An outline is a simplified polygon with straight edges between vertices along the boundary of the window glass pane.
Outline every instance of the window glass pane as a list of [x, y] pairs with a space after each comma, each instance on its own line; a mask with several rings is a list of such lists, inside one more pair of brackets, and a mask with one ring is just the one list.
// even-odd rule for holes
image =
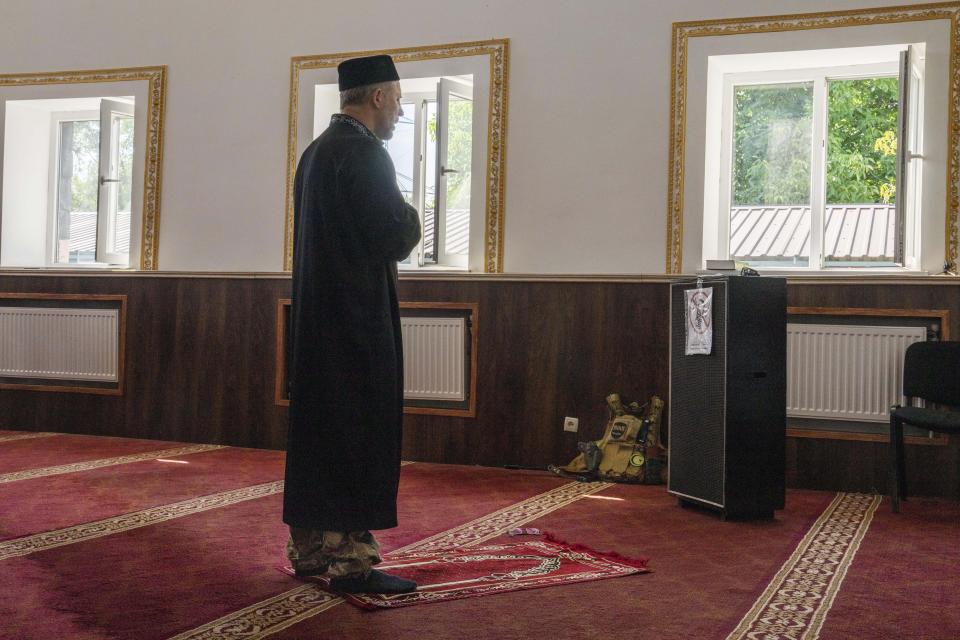
[[437, 140], [437, 104], [435, 100], [426, 101], [427, 144], [425, 146], [425, 166], [423, 206], [423, 248], [425, 260], [436, 261], [436, 253], [434, 247], [434, 238], [436, 223], [435, 217], [436, 205], [436, 150]]
[[99, 187], [99, 120], [85, 120], [81, 121], [66, 121], [60, 123], [60, 147], [57, 183], [57, 208], [56, 263], [93, 263], [96, 259], [97, 200]]
[[850, 80], [832, 80], [828, 82], [827, 200], [827, 204], [871, 203], [890, 204], [895, 203], [895, 191], [899, 83], [897, 77]]
[[824, 264], [853, 266], [862, 265], [891, 264], [895, 261], [897, 128], [899, 95], [899, 82], [896, 77], [828, 81], [826, 178], [826, 203], [824, 237]]
[[446, 208], [444, 252], [449, 255], [467, 255], [469, 246], [470, 198], [472, 155], [472, 100], [450, 93], [449, 104], [447, 151], [447, 168], [456, 172], [446, 174]]
[[730, 226], [730, 253], [733, 258], [762, 266], [806, 266], [809, 261], [810, 199], [812, 145], [813, 82], [789, 84], [734, 86], [734, 118]]
[[[412, 205], [416, 205], [414, 190], [414, 178], [417, 155], [415, 145], [415, 139], [416, 105], [411, 102], [401, 102], [402, 109], [404, 114], [399, 120], [395, 128], [393, 136], [386, 144], [387, 151], [390, 155], [394, 165], [398, 185], [405, 200]], [[399, 264], [412, 264], [412, 258], [414, 251], [404, 259]]]
[[393, 137], [385, 144], [394, 164], [398, 185], [406, 201], [411, 204], [415, 203], [413, 195], [414, 168], [416, 159], [415, 148], [415, 107], [413, 103], [403, 102], [402, 107], [404, 114], [399, 120], [394, 131]]
[[733, 200], [734, 205], [809, 204], [813, 89], [812, 82], [799, 85], [792, 84], [744, 86], [735, 87], [734, 179]]
[[132, 117], [114, 114], [113, 118], [114, 136], [117, 146], [115, 150], [117, 162], [117, 188], [110, 191], [111, 197], [116, 199], [116, 222], [114, 226], [113, 251], [117, 253], [129, 253], [132, 180], [132, 168], [134, 144], [134, 121]]

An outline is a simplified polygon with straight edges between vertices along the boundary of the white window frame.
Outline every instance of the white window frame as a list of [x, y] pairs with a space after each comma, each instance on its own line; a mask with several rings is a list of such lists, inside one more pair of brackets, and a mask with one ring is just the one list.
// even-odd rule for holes
[[46, 241], [45, 262], [47, 267], [56, 268], [102, 268], [108, 265], [93, 263], [74, 264], [57, 261], [58, 252], [57, 241], [58, 232], [57, 225], [57, 214], [59, 195], [60, 160], [61, 142], [61, 123], [66, 122], [99, 121], [100, 115], [99, 110], [83, 110], [81, 111], [62, 111], [52, 112], [50, 118], [50, 146], [48, 203], [47, 210]]
[[[115, 270], [156, 269], [159, 243], [155, 236], [151, 241], [144, 234], [144, 225], [150, 226], [159, 236], [159, 205], [157, 200], [150, 201], [145, 192], [152, 184], [159, 189], [159, 181], [154, 182], [148, 174], [160, 177], [160, 159], [149, 154], [148, 142], [162, 143], [163, 122], [162, 97], [166, 91], [160, 83], [160, 108], [155, 93], [150, 93], [158, 80], [153, 67], [102, 72], [105, 77], [134, 71], [142, 77], [98, 81], [84, 78], [86, 72], [64, 73], [62, 82], [46, 82], [29, 84], [7, 84], [0, 86], [0, 269]], [[13, 207], [7, 210], [9, 192], [16, 190], [16, 183], [3, 184], [10, 167], [17, 165], [17, 156], [12, 154], [7, 130], [13, 103], [41, 101], [95, 100], [103, 97], [129, 97], [135, 104], [133, 175], [131, 205], [129, 260], [126, 266], [97, 263], [83, 265], [54, 263], [48, 239], [54, 236], [48, 229], [29, 236], [9, 232], [8, 215], [21, 221], [26, 216]], [[38, 168], [37, 175], [43, 175], [43, 185], [37, 189], [42, 193], [43, 205], [31, 206], [29, 217], [48, 227], [52, 196], [50, 181], [51, 148], [55, 142], [50, 123], [50, 113], [58, 111], [57, 107], [48, 105], [44, 109], [42, 129], [51, 142], [43, 142], [39, 152], [44, 156], [44, 168]], [[29, 258], [18, 248], [30, 244]], [[159, 124], [149, 116], [159, 108]], [[69, 110], [60, 108], [61, 113]]]
[[[456, 95], [469, 100], [473, 103], [473, 87], [451, 78], [442, 77], [438, 84], [437, 109], [438, 127], [436, 160], [437, 164], [435, 212], [438, 231], [436, 244], [437, 264], [466, 268], [468, 255], [446, 254], [447, 191], [446, 182], [449, 126], [447, 114], [451, 95]], [[475, 170], [471, 160], [471, 175]], [[470, 215], [474, 215], [471, 208]]]
[[[778, 266], [776, 270], [793, 271], [852, 270], [860, 267], [824, 265], [823, 247], [825, 226], [826, 173], [827, 83], [832, 80], [848, 80], [899, 76], [899, 62], [889, 62], [827, 66], [814, 68], [726, 73], [723, 77], [723, 90], [719, 195], [717, 217], [717, 256], [730, 260], [730, 216], [732, 195], [733, 133], [735, 127], [734, 88], [747, 85], [800, 84], [813, 84], [810, 178], [809, 206], [811, 210], [810, 229], [810, 254], [807, 266], [790, 267]], [[908, 189], [897, 197], [905, 200], [903, 229], [914, 229], [918, 223], [920, 215], [915, 206], [915, 199], [910, 196], [917, 192], [920, 161], [921, 157], [914, 142], [909, 149], [898, 147], [898, 158], [903, 153], [917, 171], [912, 171], [907, 181]], [[916, 268], [918, 249], [911, 240], [915, 234], [907, 234], [904, 250], [904, 265], [875, 265], [870, 268]], [[914, 131], [923, 127], [913, 126]]]
[[[849, 49], [812, 49], [791, 53], [779, 52], [710, 56], [706, 78], [709, 86], [706, 99], [705, 176], [703, 187], [703, 238], [700, 254], [701, 269], [708, 259], [730, 259], [729, 235], [733, 116], [733, 85], [811, 82], [815, 82], [813, 141], [821, 140], [822, 146], [811, 158], [811, 180], [822, 170], [825, 161], [826, 107], [826, 80], [900, 75], [900, 62], [894, 58], [898, 51], [911, 50], [909, 88], [906, 105], [910, 128], [907, 145], [898, 145], [898, 154], [904, 154], [908, 162], [905, 194], [898, 185], [898, 207], [903, 208], [903, 227], [904, 253], [902, 265], [822, 265], [823, 225], [819, 223], [824, 213], [825, 182], [811, 192], [811, 249], [809, 265], [801, 267], [774, 266], [764, 269], [764, 273], [859, 272], [915, 272], [921, 270], [922, 240], [932, 222], [926, 219], [920, 205], [926, 199], [921, 185], [923, 170], [923, 130], [928, 127], [924, 117], [924, 65], [926, 44], [905, 44], [856, 47]], [[833, 57], [844, 60], [853, 60], [853, 64], [829, 64]], [[810, 61], [821, 63], [812, 65], [802, 63]]]
[[[435, 187], [434, 213], [436, 234], [433, 259], [427, 263], [424, 250], [425, 240], [423, 236], [411, 255], [409, 261], [398, 263], [398, 269], [413, 270], [424, 268], [456, 268], [467, 269], [468, 255], [446, 254], [446, 203], [445, 172], [448, 132], [444, 105], [448, 104], [450, 94], [458, 95], [469, 94], [472, 102], [472, 87], [452, 79], [440, 77], [435, 93], [424, 91], [405, 93], [400, 101], [404, 104], [410, 104], [413, 110], [415, 132], [414, 149], [415, 154], [413, 184], [414, 201], [413, 206], [419, 211], [422, 228], [426, 229], [425, 209], [427, 177], [433, 174]], [[437, 135], [434, 143], [435, 166], [427, 166], [429, 138], [427, 113], [430, 102], [436, 105], [437, 125]], [[471, 161], [471, 173], [475, 169]], [[475, 215], [471, 207], [470, 216]]]
[[[461, 81], [455, 76], [402, 77], [401, 84], [412, 82], [416, 91], [401, 90], [401, 102], [408, 118], [407, 105], [414, 110], [414, 153], [419, 155], [414, 159], [413, 192], [413, 205], [419, 213], [422, 228], [426, 229], [425, 210], [427, 177], [433, 176], [435, 184], [435, 227], [437, 232], [433, 256], [429, 261], [425, 257], [423, 237], [407, 259], [398, 263], [398, 269], [407, 271], [426, 270], [468, 270], [475, 236], [474, 227], [479, 216], [483, 215], [483, 208], [479, 206], [485, 198], [482, 194], [477, 197], [477, 190], [484, 182], [477, 182], [478, 162], [483, 158], [477, 152], [478, 117], [475, 107], [472, 128], [470, 227], [468, 254], [446, 254], [446, 195], [444, 167], [448, 140], [444, 106], [451, 94], [469, 98], [475, 104], [476, 84], [471, 85]], [[328, 125], [328, 112], [337, 96], [334, 85], [315, 85], [313, 93], [314, 102], [311, 115], [313, 136], [319, 136]], [[427, 103], [436, 104], [437, 124], [437, 139], [431, 143], [428, 132]], [[434, 144], [435, 166], [427, 166], [427, 146]], [[432, 80], [436, 80], [433, 92], [422, 85]]]
[[117, 146], [118, 141], [114, 140], [113, 115], [134, 119], [135, 130], [135, 119], [134, 104], [121, 100], [102, 98], [99, 115], [100, 127], [99, 186], [96, 244], [96, 259], [99, 263], [124, 266], [129, 265], [129, 252], [121, 252], [114, 246], [115, 230], [117, 222], [118, 212], [115, 207], [118, 197], [114, 197], [115, 190], [119, 188], [119, 158], [115, 158], [113, 152]]
[[[917, 271], [921, 269], [922, 248], [921, 243], [923, 225], [928, 214], [923, 207], [925, 151], [924, 135], [925, 125], [924, 98], [926, 81], [925, 76], [926, 68], [916, 47], [910, 44], [905, 62], [908, 67], [901, 72], [909, 75], [907, 94], [902, 101], [906, 111], [907, 122], [900, 122], [899, 136], [905, 133], [908, 141], [904, 149], [900, 150], [901, 164], [906, 174], [906, 188], [903, 195], [902, 206], [905, 216], [903, 226], [904, 260], [906, 269]], [[906, 250], [910, 246], [915, 251], [912, 255]]]
[[[956, 209], [948, 197], [955, 191], [946, 170], [958, 148], [949, 137], [951, 111], [950, 64], [953, 54], [950, 18], [922, 19], [910, 13], [903, 22], [878, 24], [858, 17], [841, 26], [828, 27], [828, 18], [811, 18], [811, 24], [801, 27], [803, 16], [776, 24], [762, 24], [760, 33], [752, 30], [753, 21], [729, 21], [732, 31], [704, 29], [680, 23], [674, 24], [679, 58], [673, 69], [674, 86], [670, 136], [673, 164], [668, 167], [671, 211], [667, 224], [667, 271], [674, 274], [705, 269], [706, 261], [723, 257], [716, 249], [716, 214], [719, 194], [720, 124], [722, 108], [722, 77], [724, 73], [779, 68], [813, 67], [840, 61], [846, 64], [896, 59], [882, 49], [901, 50], [907, 42], [919, 52], [916, 61], [924, 73], [922, 131], [923, 187], [915, 196], [923, 205], [914, 243], [920, 250], [916, 267], [895, 268], [827, 269], [822, 275], [831, 277], [869, 275], [875, 273], [904, 275], [941, 273], [952, 248], [944, 230], [954, 230]], [[812, 271], [785, 271], [783, 275], [812, 275]], [[770, 268], [762, 272], [771, 275], [781, 270]], [[823, 61], [808, 59], [813, 53]]]
[[[445, 78], [472, 77], [473, 100], [470, 210], [468, 255], [465, 266], [427, 264], [423, 267], [398, 265], [402, 270], [421, 269], [425, 271], [470, 271], [483, 272], [490, 267], [490, 254], [502, 254], [502, 249], [489, 247], [486, 240], [491, 233], [503, 233], [500, 229], [490, 230], [491, 207], [499, 210], [499, 204], [487, 202], [493, 184], [499, 184], [503, 178], [496, 172], [496, 160], [502, 152], [495, 147], [490, 151], [490, 144], [500, 141], [500, 133], [490, 130], [491, 124], [495, 126], [500, 117], [496, 112], [491, 118], [491, 108], [497, 107], [496, 87], [491, 86], [491, 78], [496, 76], [487, 53], [475, 55], [454, 55], [396, 62], [401, 82], [426, 78]], [[328, 126], [330, 115], [339, 112], [336, 65], [314, 66], [296, 69], [296, 78], [291, 87], [291, 126], [289, 130], [287, 164], [288, 179], [294, 175], [297, 161], [311, 142]], [[292, 197], [288, 194], [284, 244], [284, 265], [290, 269], [292, 254]], [[402, 96], [420, 89], [407, 87]]]
[[[424, 210], [427, 169], [426, 162], [427, 120], [426, 116], [427, 102], [436, 101], [436, 94], [428, 92], [410, 92], [402, 95], [401, 102], [404, 106], [409, 104], [413, 110], [413, 114], [406, 114], [414, 120], [414, 154], [418, 155], [414, 158], [413, 166], [412, 187], [413, 199], [412, 206], [417, 209], [420, 216], [421, 227], [424, 223]], [[415, 269], [424, 265], [424, 242], [422, 236], [420, 241], [411, 253], [407, 261], [398, 263], [398, 269]]]
[[[103, 197], [113, 186], [105, 181], [104, 156], [112, 145], [110, 139], [111, 131], [109, 126], [105, 129], [105, 118], [108, 124], [111, 110], [120, 110], [126, 115], [135, 118], [134, 105], [121, 99], [100, 97], [100, 110], [56, 111], [51, 113], [48, 211], [46, 230], [46, 266], [53, 268], [87, 269], [124, 268], [129, 266], [129, 253], [115, 252], [109, 239], [115, 222], [115, 213], [108, 209], [109, 198]], [[97, 227], [95, 246], [96, 260], [88, 263], [58, 262], [58, 216], [60, 164], [61, 158], [61, 123], [77, 121], [97, 121], [100, 126], [100, 148], [98, 174], [99, 181], [98, 192]]]
[[412, 178], [412, 192], [414, 196], [413, 206], [420, 212], [422, 222], [422, 212], [425, 199], [426, 179], [426, 165], [425, 142], [427, 138], [427, 128], [426, 113], [427, 103], [436, 97], [431, 94], [423, 92], [418, 92], [403, 96], [402, 102], [411, 104], [414, 110], [413, 118], [415, 131], [414, 144], [414, 153], [418, 155], [413, 164], [414, 172]]

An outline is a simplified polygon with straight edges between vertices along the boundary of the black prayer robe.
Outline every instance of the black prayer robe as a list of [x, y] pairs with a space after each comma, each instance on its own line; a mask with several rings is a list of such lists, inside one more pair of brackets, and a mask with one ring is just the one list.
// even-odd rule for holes
[[397, 290], [397, 261], [406, 257], [419, 241], [421, 232], [418, 212], [404, 201], [397, 184], [394, 166], [382, 143], [362, 124], [346, 115], [336, 114], [327, 130], [306, 149], [298, 166], [295, 179], [294, 250], [290, 369], [290, 414], [286, 464], [283, 519], [288, 525], [325, 530], [354, 531], [396, 527], [396, 500], [400, 468], [403, 390], [403, 360]]

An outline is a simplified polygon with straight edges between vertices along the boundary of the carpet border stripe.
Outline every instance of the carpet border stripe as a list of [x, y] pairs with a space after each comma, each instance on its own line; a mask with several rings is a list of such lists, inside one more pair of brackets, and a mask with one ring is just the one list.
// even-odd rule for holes
[[[306, 584], [227, 615], [196, 628], [173, 636], [168, 640], [257, 640], [270, 636], [344, 602], [342, 598], [333, 595], [312, 584]], [[453, 528], [397, 549], [389, 553], [427, 550], [431, 548], [473, 546], [502, 534], [511, 528], [524, 524], [609, 487], [612, 483], [592, 483], [570, 482]]]
[[0, 474], [0, 484], [83, 471], [162, 458], [170, 458], [227, 448], [223, 445], [198, 444], [117, 457], [92, 460], [54, 466], [30, 469], [15, 472]]
[[172, 503], [65, 528], [12, 539], [0, 542], [0, 561], [15, 557], [20, 557], [43, 551], [144, 527], [234, 504], [283, 492], [283, 481], [273, 481]]
[[[64, 546], [160, 523], [226, 506], [283, 492], [284, 481], [280, 480], [217, 493], [110, 517], [96, 521], [8, 540], [0, 542], [0, 561], [14, 557], [19, 557], [58, 547]], [[401, 466], [414, 463], [409, 461], [402, 461]]]
[[789, 640], [816, 640], [877, 509], [882, 496], [854, 493], [840, 492], [822, 513], [735, 629], [727, 636], [727, 640], [741, 640], [760, 637], [777, 637]]
[[17, 434], [4, 436], [0, 436], [0, 443], [5, 443], [15, 441], [30, 439], [47, 437], [61, 435], [60, 433], [52, 432], [33, 432], [35, 433]]

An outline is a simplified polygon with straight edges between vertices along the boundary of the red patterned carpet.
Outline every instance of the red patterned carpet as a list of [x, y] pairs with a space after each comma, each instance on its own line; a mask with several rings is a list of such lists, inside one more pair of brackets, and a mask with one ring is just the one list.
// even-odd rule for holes
[[786, 508], [772, 522], [723, 523], [710, 513], [680, 508], [664, 488], [570, 482], [544, 473], [417, 463], [402, 467], [399, 528], [377, 533], [386, 553], [424, 553], [434, 549], [472, 549], [519, 542], [505, 533], [515, 526], [533, 526], [590, 547], [648, 559], [652, 573], [380, 611], [362, 611], [318, 587], [278, 572], [286, 531], [280, 520], [283, 453], [232, 448], [196, 448], [176, 443], [0, 431], [0, 579], [6, 587], [0, 602], [0, 638], [134, 638], [138, 639], [189, 638], [586, 638], [612, 634], [632, 638], [903, 638], [954, 639], [960, 636], [960, 544], [960, 504], [935, 500], [910, 500], [898, 517], [877, 496], [789, 490]]
[[[346, 601], [363, 609], [389, 609], [422, 604], [435, 604], [463, 598], [497, 595], [515, 591], [571, 584], [648, 572], [646, 560], [625, 558], [616, 553], [606, 553], [556, 540], [548, 534], [537, 534], [537, 538], [497, 544], [433, 550], [413, 550], [388, 554], [378, 569], [417, 582], [417, 591], [397, 594], [346, 594], [342, 596]], [[329, 590], [329, 582], [325, 577], [307, 578]], [[296, 575], [289, 565], [281, 569], [289, 575]]]

